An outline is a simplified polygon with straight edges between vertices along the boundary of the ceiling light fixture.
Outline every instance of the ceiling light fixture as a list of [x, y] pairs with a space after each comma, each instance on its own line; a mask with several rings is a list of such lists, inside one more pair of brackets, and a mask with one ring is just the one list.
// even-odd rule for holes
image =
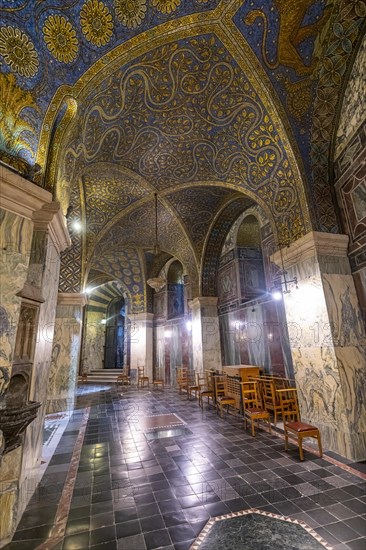
[[[153, 252], [156, 257], [161, 251], [158, 240], [158, 208], [157, 193], [154, 194], [155, 200], [155, 240]], [[146, 283], [158, 293], [166, 284], [166, 279], [161, 276], [149, 278]]]

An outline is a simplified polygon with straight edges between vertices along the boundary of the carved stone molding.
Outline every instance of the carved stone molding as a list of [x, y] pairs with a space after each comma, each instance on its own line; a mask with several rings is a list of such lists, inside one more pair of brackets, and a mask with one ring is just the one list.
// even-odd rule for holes
[[86, 306], [87, 302], [87, 297], [85, 294], [81, 293], [58, 293], [58, 299], [57, 304], [60, 305]]
[[41, 209], [45, 205], [52, 202], [52, 197], [51, 193], [43, 189], [19, 175], [13, 172], [0, 164], [0, 207], [28, 219], [32, 219], [34, 212]]
[[282, 248], [282, 258], [280, 250], [271, 255], [271, 261], [280, 267], [289, 268], [312, 257], [326, 256], [331, 257], [347, 257], [347, 252], [349, 239], [348, 235], [319, 232], [310, 232], [299, 239], [286, 248]]
[[67, 228], [66, 221], [59, 202], [55, 201], [45, 205], [33, 214], [34, 228], [36, 230], [41, 230], [48, 231], [51, 237], [53, 243], [58, 253], [71, 246], [71, 239]]

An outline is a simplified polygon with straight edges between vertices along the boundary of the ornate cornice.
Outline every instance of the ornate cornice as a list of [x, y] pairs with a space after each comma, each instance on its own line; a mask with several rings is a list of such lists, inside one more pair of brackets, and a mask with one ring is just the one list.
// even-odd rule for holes
[[58, 296], [57, 305], [66, 306], [70, 305], [73, 306], [85, 306], [87, 303], [87, 297], [85, 294], [81, 293], [58, 293]]
[[271, 261], [280, 267], [289, 268], [298, 264], [310, 258], [322, 256], [335, 257], [346, 257], [349, 239], [348, 235], [318, 232], [310, 232], [299, 239], [288, 247], [274, 253], [271, 257]]
[[2, 165], [0, 165], [0, 207], [5, 210], [12, 212], [18, 215], [31, 220], [35, 212], [48, 204], [52, 202], [52, 194], [43, 189]]
[[60, 203], [56, 201], [43, 206], [41, 210], [36, 211], [33, 215], [34, 227], [35, 230], [44, 230], [49, 232], [52, 241], [58, 253], [60, 253], [71, 245], [71, 239], [67, 227], [65, 218], [62, 213]]

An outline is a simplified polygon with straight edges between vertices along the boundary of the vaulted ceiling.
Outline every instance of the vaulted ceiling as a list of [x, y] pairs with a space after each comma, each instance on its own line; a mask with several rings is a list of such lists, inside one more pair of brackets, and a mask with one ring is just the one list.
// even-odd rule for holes
[[[134, 296], [136, 310], [146, 309], [146, 277], [172, 255], [181, 260], [196, 292], [201, 291], [202, 276], [214, 262], [226, 233], [225, 214], [258, 204], [267, 217], [278, 240], [294, 240], [311, 229], [337, 231], [337, 220], [332, 198], [329, 166], [343, 91], [365, 27], [365, 3], [359, 0], [244, 0], [76, 0], [70, 1], [2, 0], [0, 35], [1, 84], [0, 143], [1, 158], [47, 189], [52, 190], [66, 212], [70, 204], [73, 208], [71, 219], [81, 218], [85, 228], [82, 234], [73, 233], [73, 246], [63, 255], [62, 291], [80, 291], [88, 280], [119, 280], [127, 293]], [[154, 192], [158, 193], [159, 244], [164, 252], [158, 262], [151, 254], [154, 243]]]

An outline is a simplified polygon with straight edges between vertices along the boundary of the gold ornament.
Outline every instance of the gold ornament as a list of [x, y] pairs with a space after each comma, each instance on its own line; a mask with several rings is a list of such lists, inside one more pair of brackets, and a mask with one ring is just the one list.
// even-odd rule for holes
[[18, 29], [10, 26], [0, 28], [0, 53], [3, 57], [6, 63], [10, 66], [12, 70], [16, 72], [22, 76], [31, 77], [37, 73], [39, 64], [38, 56], [33, 44], [27, 35]]
[[57, 15], [52, 15], [47, 18], [43, 28], [43, 36], [46, 44], [53, 57], [57, 60], [64, 63], [70, 63], [75, 60], [78, 52], [78, 42], [75, 31], [71, 24], [65, 17]]
[[129, 28], [134, 28], [140, 25], [146, 14], [147, 7], [146, 6], [146, 0], [115, 0], [115, 6], [116, 14], [121, 23], [125, 26]]
[[157, 8], [160, 12], [164, 13], [170, 13], [176, 10], [179, 5], [180, 5], [181, 1], [182, 0], [152, 0], [152, 5]]
[[113, 25], [112, 16], [106, 6], [100, 0], [89, 0], [83, 4], [80, 14], [80, 22], [83, 34], [89, 42], [99, 47], [106, 45], [111, 39], [113, 32]]

